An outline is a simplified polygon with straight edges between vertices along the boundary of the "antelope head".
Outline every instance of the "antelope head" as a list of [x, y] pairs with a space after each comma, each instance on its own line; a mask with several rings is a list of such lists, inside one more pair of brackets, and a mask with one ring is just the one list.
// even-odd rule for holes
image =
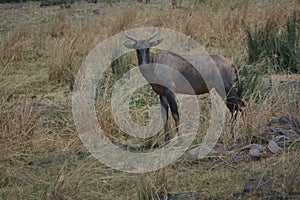
[[151, 42], [150, 41], [157, 36], [158, 32], [158, 28], [156, 26], [154, 32], [154, 33], [145, 39], [143, 40], [141, 40], [132, 36], [128, 34], [127, 30], [125, 30], [125, 34], [126, 38], [130, 39], [130, 40], [134, 41], [134, 44], [124, 44], [124, 46], [130, 49], [134, 49], [137, 51], [137, 55], [139, 63], [139, 65], [147, 64], [150, 63], [150, 52], [149, 50], [150, 48], [159, 44], [164, 40], [162, 39], [161, 39]]

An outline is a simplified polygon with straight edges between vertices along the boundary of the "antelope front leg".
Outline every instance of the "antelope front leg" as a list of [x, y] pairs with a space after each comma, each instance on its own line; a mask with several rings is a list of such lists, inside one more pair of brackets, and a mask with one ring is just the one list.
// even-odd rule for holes
[[179, 131], [179, 124], [180, 126], [179, 120], [179, 116], [178, 107], [176, 102], [174, 93], [170, 92], [168, 92], [167, 97], [167, 98], [170, 108], [172, 115], [173, 118], [175, 122], [176, 130], [178, 137], [178, 145], [180, 145], [183, 141]]
[[170, 136], [168, 128], [168, 108], [169, 110], [168, 102], [167, 98], [164, 96], [162, 96], [160, 95], [161, 110], [163, 118], [164, 124], [164, 130], [165, 138], [165, 142], [168, 142], [170, 140]]

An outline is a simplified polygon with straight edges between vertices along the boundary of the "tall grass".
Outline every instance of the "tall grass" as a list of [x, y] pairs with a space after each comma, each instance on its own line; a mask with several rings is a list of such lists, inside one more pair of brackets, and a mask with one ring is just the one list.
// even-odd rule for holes
[[[295, 37], [293, 33], [294, 22], [292, 13], [296, 11], [296, 24], [298, 24], [299, 3], [295, 1], [262, 1], [240, 0], [221, 1], [184, 1], [179, 9], [172, 9], [170, 1], [152, 1], [147, 5], [129, 1], [115, 3], [111, 6], [101, 3], [91, 5], [83, 2], [75, 2], [69, 10], [64, 10], [54, 7], [40, 9], [38, 2], [28, 2], [20, 8], [0, 4], [1, 11], [0, 16], [1, 31], [0, 36], [0, 135], [1, 139], [0, 150], [0, 198], [9, 199], [162, 199], [173, 194], [196, 191], [200, 193], [199, 198], [234, 198], [233, 194], [242, 191], [245, 180], [255, 175], [260, 176], [267, 175], [276, 181], [276, 192], [287, 194], [300, 191], [298, 182], [299, 166], [295, 158], [299, 157], [299, 146], [297, 142], [282, 155], [275, 156], [268, 154], [268, 158], [261, 161], [246, 163], [233, 163], [230, 157], [218, 155], [199, 161], [185, 155], [176, 162], [160, 171], [139, 175], [120, 172], [107, 167], [91, 157], [78, 137], [72, 117], [71, 104], [72, 85], [81, 62], [97, 44], [115, 34], [134, 27], [155, 26], [173, 29], [187, 34], [205, 47], [209, 53], [223, 55], [234, 60], [242, 60], [240, 65], [246, 64], [247, 35], [243, 30], [248, 26], [250, 31], [264, 29], [271, 19], [279, 24], [286, 24], [289, 18], [289, 25], [279, 27], [276, 42], [281, 42], [279, 52], [290, 52], [282, 49], [288, 42], [293, 43]], [[299, 88], [297, 84], [291, 84], [290, 80], [299, 80], [298, 76], [265, 76], [265, 59], [246, 65], [240, 69], [246, 91], [245, 95], [248, 108], [248, 120], [246, 125], [239, 121], [236, 126], [236, 135], [244, 138], [249, 137], [245, 144], [253, 142], [252, 136], [273, 117], [277, 117], [284, 113], [299, 117]], [[117, 59], [112, 54], [112, 62], [98, 88], [96, 109], [100, 125], [110, 139], [126, 143], [135, 141], [118, 129], [112, 116], [109, 99], [113, 84], [137, 62], [135, 53]], [[147, 120], [148, 107], [153, 103], [158, 103], [157, 97], [149, 87], [145, 87], [135, 92], [130, 101], [132, 105], [131, 116], [137, 120]], [[201, 100], [202, 116], [201, 126], [204, 130], [209, 123], [205, 100]], [[232, 142], [229, 130], [225, 127], [220, 141], [226, 144]], [[292, 63], [289, 63], [288, 71], [293, 73]], [[249, 194], [249, 198], [257, 198], [256, 194]], [[7, 26], [6, 20], [15, 24]], [[281, 60], [275, 59], [271, 64], [277, 63]], [[256, 39], [255, 34], [251, 31], [251, 36]], [[295, 32], [299, 38], [299, 30]], [[203, 141], [200, 136], [197, 141]]]
[[299, 58], [300, 50], [300, 21], [299, 14], [295, 12], [291, 17], [286, 20], [285, 28], [282, 28], [280, 24], [275, 21], [269, 21], [264, 28], [259, 28], [253, 32], [249, 29], [246, 30], [247, 38], [248, 64], [252, 64], [258, 62], [265, 62], [265, 72], [269, 72], [272, 71], [276, 73], [283, 72], [300, 73], [300, 56]]
[[279, 73], [283, 74], [292, 73], [300, 73], [300, 56], [299, 58], [300, 50], [300, 19], [297, 12], [294, 12], [286, 21], [284, 24], [280, 24], [272, 18], [266, 23], [264, 27], [257, 27], [253, 30], [248, 27], [245, 31], [247, 37], [246, 41], [247, 47], [247, 64], [241, 70], [241, 74], [244, 79], [244, 95], [247, 99], [255, 97], [256, 103], [261, 103], [267, 96], [272, 88], [272, 83], [267, 81], [263, 81], [263, 77], [267, 75], [273, 75]]

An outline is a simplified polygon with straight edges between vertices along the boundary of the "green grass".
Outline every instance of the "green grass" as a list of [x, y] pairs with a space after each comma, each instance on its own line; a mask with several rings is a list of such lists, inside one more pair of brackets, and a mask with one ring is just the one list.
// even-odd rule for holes
[[275, 21], [271, 21], [263, 28], [258, 28], [253, 34], [252, 30], [248, 29], [246, 31], [247, 36], [248, 64], [251, 64], [259, 62], [263, 62], [266, 64], [263, 66], [265, 73], [276, 72], [274, 73], [283, 72], [300, 73], [300, 56], [299, 58], [300, 50], [300, 19], [296, 11], [286, 22], [284, 30], [281, 25]]
[[[262, 128], [266, 128], [270, 120], [288, 114], [299, 118], [299, 75], [290, 73], [294, 71], [291, 64], [277, 75], [273, 69], [274, 62], [266, 64], [263, 59], [247, 65], [247, 35], [244, 30], [246, 24], [252, 30], [265, 30], [266, 24], [271, 18], [285, 25], [282, 34], [276, 36], [279, 42], [287, 42], [289, 38], [293, 38], [293, 31], [286, 27], [294, 28], [292, 12], [299, 13], [299, 3], [292, 1], [250, 1], [244, 0], [240, 2], [232, 0], [228, 2], [216, 1], [182, 2], [182, 8], [173, 10], [169, 1], [154, 1], [149, 5], [130, 1], [115, 3], [111, 6], [107, 3], [89, 4], [82, 2], [76, 2], [67, 10], [55, 7], [39, 8], [39, 2], [27, 2], [23, 4], [0, 4], [0, 135], [0, 199], [149, 199], [162, 198], [167, 195], [179, 199], [192, 199], [184, 194], [194, 192], [199, 194], [198, 199], [255, 199], [265, 197], [269, 194], [256, 192], [242, 194], [245, 181], [252, 177], [268, 176], [274, 180], [276, 192], [289, 198], [299, 198], [299, 178], [300, 170], [298, 160], [300, 149], [299, 142], [287, 144], [282, 155], [274, 155], [269, 152], [263, 160], [247, 162], [234, 162], [231, 157], [218, 154], [213, 154], [201, 160], [195, 160], [185, 154], [175, 162], [163, 169], [143, 174], [131, 174], [109, 168], [91, 156], [78, 136], [72, 113], [72, 90], [73, 82], [81, 63], [88, 53], [102, 41], [127, 28], [156, 25], [176, 30], [190, 35], [211, 53], [217, 53], [236, 60], [240, 60], [239, 65], [245, 89], [245, 97], [248, 108], [248, 117], [246, 125], [239, 118], [234, 131], [235, 137], [241, 137], [244, 141], [244, 145], [255, 142], [263, 142], [259, 135]], [[131, 137], [119, 130], [111, 114], [110, 98], [114, 83], [136, 64], [135, 52], [117, 59], [112, 55], [112, 65], [108, 67], [103, 79], [99, 84], [95, 106], [99, 122], [111, 140], [128, 144], [140, 144], [144, 141]], [[160, 102], [149, 86], [144, 86], [135, 92], [130, 100], [132, 117], [140, 124], [147, 123], [150, 107]], [[209, 122], [209, 97], [200, 97], [201, 121], [199, 132], [206, 130]], [[226, 144], [232, 142], [229, 119], [218, 142]], [[193, 147], [203, 140], [203, 136], [197, 135]], [[164, 138], [161, 131], [157, 139], [162, 145]], [[264, 67], [272, 69], [270, 74], [265, 74]], [[130, 152], [139, 153], [141, 149], [135, 148]], [[174, 129], [174, 123], [170, 119], [170, 127]], [[251, 31], [252, 38], [256, 39]]]

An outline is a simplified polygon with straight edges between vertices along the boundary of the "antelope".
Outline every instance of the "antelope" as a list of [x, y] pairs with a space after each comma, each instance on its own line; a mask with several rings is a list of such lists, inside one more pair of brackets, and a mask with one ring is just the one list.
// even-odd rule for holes
[[[237, 68], [233, 62], [219, 55], [182, 55], [169, 51], [163, 50], [158, 53], [154, 53], [150, 52], [150, 48], [156, 46], [161, 43], [164, 39], [159, 39], [155, 41], [150, 41], [158, 35], [158, 29], [156, 26], [154, 33], [145, 39], [143, 40], [134, 37], [128, 34], [126, 29], [124, 33], [127, 38], [135, 43], [133, 44], [124, 43], [124, 46], [130, 49], [135, 49], [136, 51], [139, 67], [141, 73], [152, 88], [159, 96], [164, 123], [165, 142], [170, 141], [170, 136], [168, 128], [168, 110], [170, 108], [175, 124], [179, 142], [181, 142], [179, 131], [179, 118], [178, 107], [175, 98], [175, 93], [194, 95], [209, 93], [210, 89], [215, 88], [218, 93], [224, 100], [227, 107], [231, 113], [231, 117], [233, 121], [236, 120], [239, 110], [242, 114], [243, 120], [245, 119], [246, 104], [241, 100], [242, 92], [242, 87]], [[182, 87], [180, 81], [170, 74], [170, 71], [166, 71], [163, 75], [163, 77], [168, 77], [170, 84], [170, 88], [153, 82], [153, 77], [162, 76], [158, 69], [160, 66], [154, 64], [160, 64], [168, 66], [185, 77], [188, 81], [193, 90], [194, 91], [189, 91], [184, 87]], [[225, 90], [225, 92], [221, 91], [215, 82], [214, 77], [215, 71], [204, 67], [202, 69], [201, 65], [206, 65], [207, 57], [211, 58], [217, 67], [221, 75]], [[213, 77], [204, 80], [204, 79], [192, 63], [196, 63], [200, 63], [201, 74], [205, 74], [205, 77]], [[238, 88], [236, 92], [233, 86], [233, 82], [236, 75], [238, 82]]]

